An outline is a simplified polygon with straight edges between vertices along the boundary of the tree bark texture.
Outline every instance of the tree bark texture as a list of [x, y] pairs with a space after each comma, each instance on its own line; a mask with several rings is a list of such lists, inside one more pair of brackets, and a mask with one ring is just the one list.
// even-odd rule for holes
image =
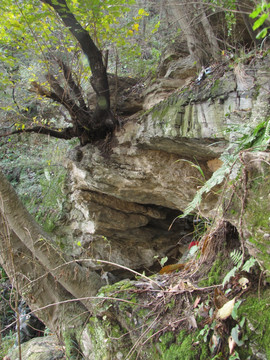
[[86, 30], [82, 27], [68, 7], [65, 0], [59, 0], [55, 1], [49, 0], [40, 0], [44, 3], [48, 4], [55, 10], [62, 20], [65, 25], [76, 39], [80, 45], [82, 50], [87, 57], [92, 73], [91, 84], [97, 96], [97, 104], [93, 116], [92, 125], [94, 130], [101, 130], [101, 127], [109, 127], [112, 129], [116, 126], [116, 122], [111, 113], [110, 108], [110, 94], [107, 74], [105, 65], [103, 63], [102, 54]]
[[[15, 191], [0, 170], [0, 240], [2, 249], [1, 260], [2, 265], [9, 275], [20, 274], [18, 278], [20, 281], [21, 293], [25, 288], [28, 299], [33, 291], [33, 303], [37, 303], [38, 307], [47, 305], [51, 302], [76, 299], [80, 299], [81, 308], [91, 311], [93, 305], [91, 300], [96, 294], [98, 290], [103, 284], [100, 276], [94, 271], [80, 265], [59, 251], [53, 241], [34, 220], [19, 199]], [[36, 286], [44, 291], [42, 296], [36, 292]], [[41, 277], [41, 286], [39, 281], [35, 281], [36, 277]], [[50, 288], [55, 290], [48, 297], [46, 294], [51, 292]], [[54, 318], [50, 314], [47, 318]]]
[[211, 25], [206, 15], [203, 5], [199, 2], [196, 1], [189, 4], [184, 0], [168, 0], [168, 2], [178, 23], [186, 38], [189, 51], [193, 57], [197, 64], [198, 70], [203, 66], [207, 66], [211, 60], [214, 61], [218, 60], [220, 51], [218, 44]]
[[30, 250], [25, 246], [17, 235], [11, 230], [3, 213], [1, 211], [0, 216], [0, 261], [11, 281], [14, 291], [19, 291], [35, 315], [41, 319], [47, 326], [61, 338], [64, 331], [68, 329], [72, 329], [74, 322], [79, 326], [79, 321], [83, 323], [87, 315], [85, 306], [79, 301], [72, 301], [72, 296], [64, 288], [48, 271], [38, 260]]

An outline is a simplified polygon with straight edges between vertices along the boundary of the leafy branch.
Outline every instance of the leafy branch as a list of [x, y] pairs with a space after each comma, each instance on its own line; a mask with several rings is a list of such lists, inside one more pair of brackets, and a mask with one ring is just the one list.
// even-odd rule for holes
[[[262, 0], [261, 4], [258, 4], [256, 8], [249, 16], [253, 19], [259, 18], [254, 22], [253, 26], [253, 30], [257, 30], [259, 28], [267, 22], [269, 18], [269, 14], [270, 4], [263, 1]], [[262, 39], [266, 37], [269, 29], [270, 29], [270, 26], [266, 26], [257, 34], [256, 38], [258, 39]]]

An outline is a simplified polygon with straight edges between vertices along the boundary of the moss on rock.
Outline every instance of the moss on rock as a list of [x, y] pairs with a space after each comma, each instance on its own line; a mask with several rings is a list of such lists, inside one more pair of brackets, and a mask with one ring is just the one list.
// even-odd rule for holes
[[223, 254], [219, 253], [210, 270], [207, 275], [207, 278], [200, 281], [199, 281], [198, 285], [201, 287], [208, 286], [216, 285], [222, 283], [223, 277], [226, 272], [226, 269], [228, 262], [226, 258], [225, 260]]
[[254, 357], [261, 359], [270, 359], [270, 346], [269, 342], [270, 336], [270, 308], [269, 304], [270, 298], [270, 291], [269, 289], [264, 292], [260, 298], [258, 297], [258, 293], [248, 297], [245, 302], [241, 305], [238, 311], [239, 317], [244, 316], [247, 318], [247, 324], [245, 329], [248, 339], [248, 349], [240, 348], [239, 352], [240, 356], [242, 355], [241, 359], [244, 358], [243, 355], [246, 355], [247, 349], [250, 354], [251, 351]]
[[181, 330], [177, 336], [176, 336], [171, 332], [166, 333], [159, 338], [160, 343], [159, 346], [161, 354], [160, 360], [205, 360], [209, 359], [209, 353], [208, 348], [206, 343], [200, 343], [200, 345], [194, 345], [197, 333], [198, 332], [189, 333], [185, 330]]

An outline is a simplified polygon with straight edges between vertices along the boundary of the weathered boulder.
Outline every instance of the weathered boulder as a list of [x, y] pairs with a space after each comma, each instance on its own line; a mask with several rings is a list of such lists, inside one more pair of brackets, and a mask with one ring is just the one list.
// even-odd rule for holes
[[177, 89], [183, 88], [195, 78], [197, 70], [193, 58], [189, 54], [186, 42], [183, 38], [179, 37], [177, 41], [172, 44], [169, 44], [161, 56], [160, 63], [157, 70], [157, 77], [149, 83], [143, 93], [144, 96], [143, 109], [148, 110], [168, 97], [171, 93]]
[[[63, 346], [60, 346], [56, 336], [48, 336], [44, 337], [34, 338], [21, 345], [22, 355], [22, 359], [33, 360], [62, 360], [66, 359], [64, 350]], [[8, 360], [19, 360], [19, 352], [18, 347], [11, 351], [7, 357]]]

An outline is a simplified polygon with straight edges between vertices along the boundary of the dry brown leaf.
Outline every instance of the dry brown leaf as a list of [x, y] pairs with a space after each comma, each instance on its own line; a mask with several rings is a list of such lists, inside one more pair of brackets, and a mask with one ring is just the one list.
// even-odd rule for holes
[[228, 299], [225, 295], [223, 291], [217, 288], [215, 288], [214, 293], [214, 303], [216, 308], [219, 309], [223, 307], [228, 301]]
[[195, 290], [197, 290], [197, 288], [188, 280], [185, 281], [186, 285], [186, 291], [187, 289], [190, 293], [191, 292]]
[[199, 296], [197, 296], [194, 302], [193, 306], [194, 310], [198, 305], [200, 303], [201, 297]]
[[192, 330], [192, 328], [196, 329], [198, 328], [196, 320], [194, 316], [195, 315], [190, 315], [189, 317], [188, 315], [187, 321], [188, 319], [189, 326]]
[[230, 355], [232, 355], [234, 351], [236, 344], [236, 343], [232, 337], [231, 335], [228, 340], [229, 349], [230, 351]]

